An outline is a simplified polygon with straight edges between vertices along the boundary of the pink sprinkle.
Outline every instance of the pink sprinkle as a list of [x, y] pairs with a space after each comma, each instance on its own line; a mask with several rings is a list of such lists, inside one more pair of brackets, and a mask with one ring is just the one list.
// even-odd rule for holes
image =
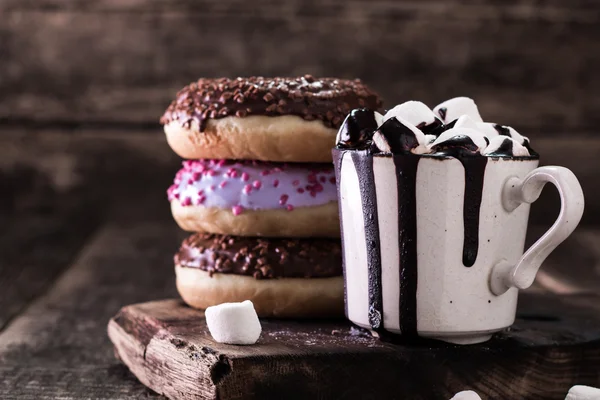
[[279, 204], [281, 205], [285, 205], [289, 197], [287, 194], [284, 194], [280, 196]]
[[188, 206], [192, 205], [192, 201], [190, 197], [185, 197], [183, 201], [182, 200], [182, 205], [184, 206]]
[[194, 180], [192, 179], [188, 179], [188, 183], [189, 185], [193, 184]]
[[317, 192], [322, 192], [324, 189], [322, 185], [318, 183], [314, 185], [314, 190]]
[[193, 171], [192, 177], [194, 181], [198, 181], [201, 177], [201, 172], [195, 171], [194, 173]]
[[250, 177], [248, 173], [244, 172], [243, 172], [241, 176], [241, 179], [244, 181], [248, 181]]
[[248, 184], [244, 186], [243, 192], [246, 194], [250, 194], [252, 190], [252, 185]]
[[335, 184], [336, 182], [335, 177], [332, 177], [329, 179], [331, 184]]
[[324, 183], [326, 182], [326, 178], [325, 176], [321, 176], [320, 179], [321, 182]]
[[293, 211], [294, 209], [295, 208], [291, 205], [287, 205], [286, 207], [287, 211]]
[[190, 160], [186, 160], [182, 162], [183, 167], [186, 169], [188, 169], [192, 167], [193, 166], [193, 162]]
[[207, 188], [211, 191], [214, 191], [216, 187], [215, 185], [211, 185]]
[[262, 171], [261, 172], [261, 176], [266, 176], [270, 174], [271, 173], [270, 170], [264, 170]]
[[225, 181], [222, 181], [219, 185], [220, 188], [224, 188], [227, 184], [229, 182]]
[[276, 167], [271, 170], [274, 172], [281, 172], [282, 170], [281, 168], [277, 167]]
[[279, 185], [279, 180], [277, 179], [276, 178], [273, 182], [273, 186], [276, 187], [280, 186]]
[[243, 211], [243, 207], [239, 205], [235, 205], [237, 206], [232, 207], [232, 211], [235, 216], [240, 215]]
[[311, 198], [312, 197], [316, 197], [316, 192], [312, 191], [310, 193]]
[[300, 180], [295, 180], [292, 182], [293, 186], [298, 186], [300, 182], [298, 181]]
[[308, 176], [308, 182], [312, 183], [316, 183], [317, 182], [317, 178], [314, 172], [311, 172]]
[[180, 193], [175, 193], [174, 196], [175, 199], [179, 199], [180, 197]]
[[252, 185], [253, 185], [254, 188], [259, 189], [261, 188], [262, 184], [259, 180], [255, 180]]
[[237, 169], [233, 168], [229, 168], [227, 172], [228, 175], [233, 178], [237, 177], [238, 173]]
[[203, 203], [206, 199], [206, 197], [204, 196], [200, 196], [197, 201], [197, 203], [198, 205]]
[[211, 176], [211, 177], [216, 175], [216, 174], [215, 170], [211, 169], [207, 171], [207, 175]]
[[222, 159], [218, 161], [217, 166], [222, 167], [225, 165], [226, 161], [225, 159]]
[[204, 190], [199, 190], [198, 193], [199, 196], [202, 196], [204, 194]]
[[298, 187], [297, 192], [301, 194], [304, 193], [305, 190], [303, 188], [299, 188]]

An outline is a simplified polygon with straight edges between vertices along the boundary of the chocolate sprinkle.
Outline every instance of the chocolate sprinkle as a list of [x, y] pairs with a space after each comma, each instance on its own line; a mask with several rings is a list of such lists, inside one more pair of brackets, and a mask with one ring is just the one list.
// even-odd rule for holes
[[347, 114], [354, 108], [364, 107], [376, 110], [381, 108], [382, 102], [378, 96], [359, 80], [345, 80], [333, 78], [316, 79], [309, 75], [295, 78], [273, 78], [255, 77], [231, 79], [227, 78], [209, 79], [203, 78], [188, 85], [178, 92], [177, 97], [169, 106], [160, 120], [161, 124], [167, 124], [175, 120], [180, 121], [183, 126], [190, 127], [193, 120], [197, 120], [200, 131], [204, 131], [208, 120], [234, 116], [242, 118], [249, 115], [264, 115], [269, 116], [296, 115], [306, 120], [321, 120], [327, 127], [338, 129]]
[[341, 244], [339, 240], [327, 239], [311, 239], [258, 238], [196, 233], [185, 239], [174, 258], [175, 264], [185, 267], [202, 269], [212, 274], [216, 272], [220, 273], [252, 276], [257, 279], [288, 278], [313, 278], [342, 276], [342, 263]]

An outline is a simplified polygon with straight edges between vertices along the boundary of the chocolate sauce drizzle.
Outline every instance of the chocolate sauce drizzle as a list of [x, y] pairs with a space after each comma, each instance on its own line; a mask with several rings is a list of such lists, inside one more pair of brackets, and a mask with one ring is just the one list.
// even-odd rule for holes
[[483, 156], [478, 153], [478, 148], [469, 136], [458, 135], [432, 148], [436, 152], [430, 156], [453, 157], [460, 161], [464, 169], [465, 175], [465, 185], [463, 209], [464, 238], [463, 243], [463, 254], [462, 259], [464, 267], [469, 267], [473, 266], [477, 258], [479, 242], [479, 221], [484, 179], [487, 162], [487, 157]]
[[399, 299], [399, 322], [401, 333], [407, 336], [417, 336], [417, 292], [418, 270], [417, 243], [417, 217], [416, 188], [417, 170], [420, 157], [412, 154], [393, 155], [397, 180], [398, 207], [399, 273], [400, 294]]
[[[344, 278], [346, 279], [346, 264], [344, 239], [344, 233], [342, 213], [342, 207], [340, 187], [341, 177], [342, 159], [345, 152], [334, 148], [332, 152], [335, 173], [337, 181], [336, 183], [338, 203], [340, 228], [340, 232], [342, 240], [341, 243], [342, 262], [343, 274]], [[344, 286], [344, 308], [345, 316], [349, 319], [348, 308], [348, 304], [347, 289], [345, 284]]]
[[477, 156], [455, 156], [461, 163], [465, 171], [465, 186], [463, 210], [464, 230], [463, 255], [463, 266], [468, 267], [473, 266], [477, 258], [479, 243], [479, 222], [485, 172], [487, 163], [487, 157]]
[[373, 330], [377, 331], [384, 329], [383, 315], [382, 278], [380, 240], [380, 235], [376, 199], [376, 192], [373, 169], [373, 157], [365, 150], [360, 151], [352, 151], [351, 155], [358, 177], [360, 191], [361, 195], [367, 253], [368, 287], [369, 305], [368, 316], [369, 322]]

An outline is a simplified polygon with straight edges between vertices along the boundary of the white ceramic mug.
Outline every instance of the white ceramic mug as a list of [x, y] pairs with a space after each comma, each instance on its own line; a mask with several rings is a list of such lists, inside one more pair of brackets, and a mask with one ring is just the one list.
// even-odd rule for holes
[[[470, 165], [456, 158], [408, 155], [371, 155], [364, 151], [335, 149], [333, 153], [336, 166], [344, 253], [344, 268], [346, 299], [346, 315], [352, 322], [364, 328], [406, 335], [414, 335], [461, 344], [484, 342], [496, 332], [510, 326], [515, 320], [518, 290], [531, 286], [541, 264], [557, 245], [567, 238], [580, 221], [585, 206], [581, 186], [572, 172], [564, 167], [548, 166], [538, 168], [538, 158], [478, 157], [477, 165]], [[532, 246], [523, 253], [530, 206], [536, 200], [547, 181], [556, 186], [561, 196], [561, 209], [555, 224]]]

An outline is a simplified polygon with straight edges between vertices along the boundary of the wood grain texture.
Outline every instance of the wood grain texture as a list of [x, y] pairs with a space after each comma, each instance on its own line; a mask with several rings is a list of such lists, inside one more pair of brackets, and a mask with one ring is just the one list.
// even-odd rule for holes
[[[171, 300], [134, 305], [123, 308], [109, 323], [108, 331], [120, 358], [143, 383], [172, 399], [302, 399], [309, 398], [332, 399], [373, 398], [398, 399], [448, 399], [456, 392], [469, 388], [490, 399], [562, 399], [573, 384], [599, 385], [600, 381], [597, 365], [600, 360], [600, 306], [575, 305], [556, 297], [530, 295], [523, 296], [520, 317], [514, 327], [485, 344], [461, 347], [433, 342], [406, 344], [385, 343], [353, 328], [345, 321], [324, 322], [263, 320], [263, 333], [257, 344], [252, 346], [235, 346], [216, 343], [210, 337], [201, 311], [189, 309], [179, 301]], [[585, 303], [599, 302], [597, 297], [588, 298]]]
[[180, 87], [201, 76], [290, 75], [306, 74], [360, 77], [383, 95], [389, 105], [411, 98], [421, 99], [432, 105], [451, 96], [467, 94], [477, 99], [486, 120], [511, 124], [524, 133], [535, 129], [558, 135], [574, 131], [592, 132], [598, 124], [600, 78], [596, 72], [600, 68], [599, 3], [580, 0], [575, 2], [532, 2], [527, 0], [499, 1], [349, 1], [333, 0], [300, 2], [244, 1], [221, 2], [214, 0], [169, 2], [162, 0], [105, 0], [97, 2], [54, 0], [27, 1], [1, 0], [0, 7], [4, 22], [0, 25], [0, 94], [0, 120], [123, 122], [145, 124], [156, 121]]
[[[170, 210], [165, 205], [166, 198], [165, 193], [180, 165], [180, 160], [167, 145], [164, 135], [158, 127], [150, 131], [114, 129], [107, 130], [91, 129], [60, 130], [56, 129], [5, 129], [0, 136], [0, 173], [14, 174], [15, 167], [39, 172], [40, 179], [47, 181], [49, 186], [60, 193], [70, 190], [79, 189], [84, 191], [83, 203], [94, 198], [109, 213], [119, 208], [125, 201], [133, 203], [130, 207], [121, 207], [123, 218], [142, 218], [134, 203], [143, 197], [146, 207], [153, 207], [153, 214], [162, 216], [166, 220], [170, 220]], [[548, 137], [542, 132], [532, 132], [530, 136], [535, 149], [542, 155], [541, 160], [542, 165], [560, 165], [571, 169], [581, 182], [586, 198], [586, 210], [582, 221], [584, 225], [600, 225], [600, 182], [597, 178], [598, 155], [600, 151], [600, 140], [591, 135], [572, 135], [568, 137]], [[556, 190], [549, 185], [543, 192], [541, 198], [532, 207], [530, 220], [532, 225], [550, 224], [558, 214], [560, 205]], [[25, 180], [13, 180], [12, 186], [19, 185], [19, 193], [30, 193], [32, 198], [42, 195], [40, 191], [34, 193], [32, 184]], [[0, 197], [0, 210], [4, 201], [9, 201]]]
[[154, 221], [149, 214], [146, 222], [139, 222], [133, 226], [119, 222], [105, 226], [98, 230], [79, 255], [48, 291], [11, 322], [0, 334], [0, 399], [134, 399], [142, 397], [155, 397], [146, 388], [134, 381], [128, 373], [115, 362], [111, 345], [106, 335], [106, 322], [124, 303], [176, 296], [173, 274], [172, 255], [182, 236], [174, 224]]

